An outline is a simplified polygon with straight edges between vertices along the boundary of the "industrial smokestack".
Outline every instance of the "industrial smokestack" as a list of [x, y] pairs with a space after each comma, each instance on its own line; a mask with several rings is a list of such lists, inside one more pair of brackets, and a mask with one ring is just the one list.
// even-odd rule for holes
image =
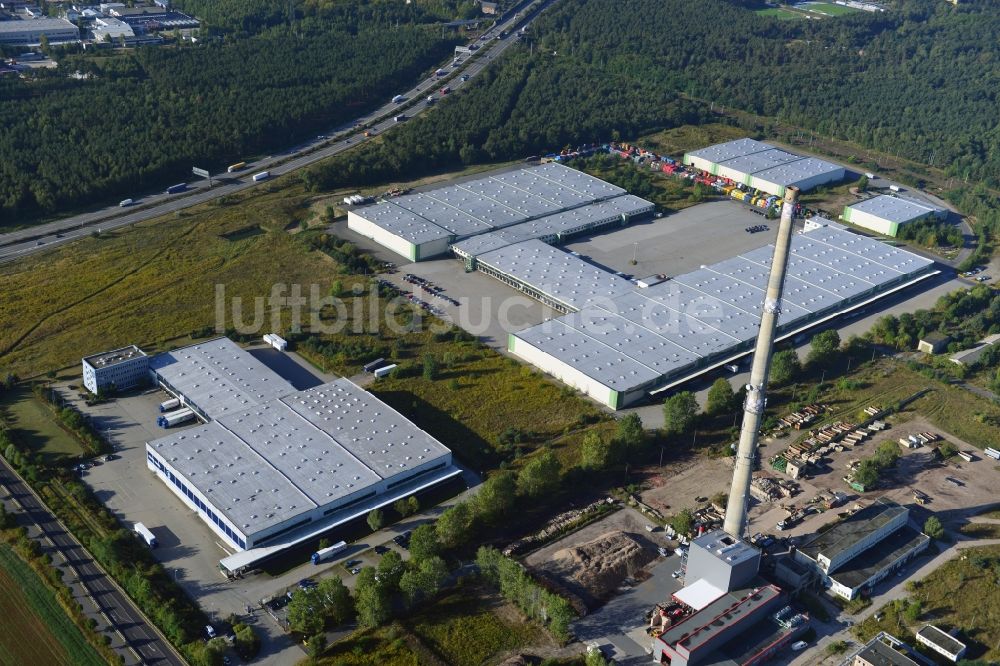
[[790, 246], [793, 215], [799, 192], [798, 188], [789, 185], [786, 190], [761, 319], [744, 406], [744, 414], [735, 461], [733, 480], [729, 494], [723, 529], [727, 533], [738, 538], [743, 537], [746, 529], [750, 485], [761, 420], [765, 405], [767, 384]]

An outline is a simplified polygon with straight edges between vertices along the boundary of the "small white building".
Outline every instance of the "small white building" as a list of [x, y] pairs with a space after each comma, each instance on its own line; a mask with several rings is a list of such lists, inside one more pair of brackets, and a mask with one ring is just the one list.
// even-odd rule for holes
[[135, 34], [131, 26], [116, 18], [110, 17], [101, 17], [94, 20], [94, 26], [92, 30], [94, 41], [119, 41], [123, 38], [133, 38]]
[[926, 625], [916, 633], [916, 638], [917, 642], [922, 644], [953, 662], [956, 662], [963, 657], [967, 649], [967, 645], [959, 641], [951, 635], [932, 625]]
[[890, 195], [879, 195], [865, 201], [846, 206], [842, 215], [842, 219], [852, 224], [892, 237], [897, 236], [901, 226], [931, 217], [942, 219], [947, 216], [947, 210], [914, 199]]
[[82, 359], [83, 379], [84, 386], [93, 394], [110, 391], [125, 390], [144, 384], [149, 380], [149, 359], [145, 353], [135, 345], [89, 356]]

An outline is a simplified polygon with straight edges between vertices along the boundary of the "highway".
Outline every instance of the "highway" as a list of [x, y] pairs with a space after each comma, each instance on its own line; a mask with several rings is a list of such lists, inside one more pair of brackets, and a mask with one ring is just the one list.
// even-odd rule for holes
[[40, 532], [44, 540], [48, 540], [74, 571], [81, 584], [109, 624], [115, 628], [127, 646], [126, 663], [154, 664], [160, 666], [185, 666], [185, 662], [152, 627], [146, 618], [93, 560], [86, 550], [59, 522], [9, 467], [6, 461], [0, 460], [0, 487], [22, 510], [18, 515], [25, 516]]
[[[454, 92], [476, 76], [520, 38], [514, 29], [529, 25], [537, 15], [556, 0], [544, 0], [527, 14], [520, 15], [532, 2], [525, 0], [500, 23], [489, 29], [474, 43], [477, 50], [471, 55], [461, 53], [460, 60], [446, 67], [447, 75], [441, 78], [432, 74], [401, 94], [406, 99], [398, 104], [390, 102], [363, 116], [335, 128], [329, 133], [280, 153], [250, 163], [236, 174], [213, 174], [214, 187], [202, 179], [187, 184], [187, 189], [177, 194], [157, 193], [135, 198], [130, 207], [113, 206], [0, 235], [0, 262], [7, 262], [99, 232], [108, 231], [158, 217], [263, 184], [252, 182], [253, 175], [267, 170], [273, 178], [291, 173], [351, 149], [389, 130], [396, 125], [395, 116], [405, 114], [409, 119], [435, 108], [425, 100], [431, 95], [436, 101], [441, 98], [442, 79]], [[497, 39], [503, 30], [512, 33], [504, 38]]]

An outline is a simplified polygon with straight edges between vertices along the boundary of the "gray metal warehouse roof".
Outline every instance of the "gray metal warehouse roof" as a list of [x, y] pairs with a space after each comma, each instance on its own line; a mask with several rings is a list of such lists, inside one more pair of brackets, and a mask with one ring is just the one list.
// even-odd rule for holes
[[844, 173], [844, 168], [835, 164], [811, 157], [807, 157], [753, 173], [753, 177], [761, 180], [780, 185], [793, 185], [822, 174]]
[[[587, 306], [579, 312], [556, 319], [575, 331], [571, 337], [549, 321], [513, 335], [616, 390], [628, 390], [658, 379], [633, 368], [655, 369], [662, 376], [695, 370], [693, 364], [701, 357], [722, 356], [756, 336], [774, 246], [767, 246], [695, 271], [645, 289], [629, 287], [622, 295]], [[804, 325], [813, 314], [828, 309], [835, 312], [847, 298], [872, 295], [907, 275], [914, 275], [929, 268], [934, 262], [881, 242], [840, 229], [824, 227], [793, 236], [791, 254], [779, 322], [784, 327]], [[608, 359], [612, 349], [623, 366], [621, 370]], [[584, 363], [580, 359], [601, 359]]]
[[574, 309], [578, 309], [598, 298], [609, 299], [628, 291], [632, 286], [630, 282], [568, 253], [536, 239], [532, 239], [479, 255], [478, 262], [538, 290]]
[[768, 149], [721, 162], [720, 165], [746, 173], [753, 173], [802, 159], [801, 157], [776, 148]]
[[912, 200], [888, 195], [880, 195], [847, 207], [851, 209], [869, 214], [891, 222], [905, 223], [938, 210], [929, 205], [922, 205]]
[[575, 369], [592, 378], [600, 378], [601, 383], [614, 390], [625, 391], [632, 387], [656, 380], [661, 374], [613, 348], [599, 342], [563, 322], [561, 317], [517, 333], [516, 337], [567, 363]]
[[694, 151], [689, 151], [687, 155], [707, 160], [714, 163], [718, 163], [744, 156], [775, 149], [771, 145], [748, 138], [744, 138], [710, 146]]
[[423, 465], [434, 459], [449, 454], [449, 449], [390, 407], [348, 380], [340, 379], [335, 381], [288, 396], [281, 401], [311, 425], [333, 438], [353, 456], [384, 479]]
[[414, 194], [399, 197], [388, 200], [386, 204], [398, 206], [432, 223], [458, 237], [469, 236], [490, 231], [493, 226], [465, 212], [422, 194]]
[[388, 202], [384, 202], [375, 205], [357, 209], [354, 212], [387, 231], [415, 245], [425, 243], [444, 238], [451, 238], [452, 234], [447, 230], [401, 207]]
[[520, 223], [532, 218], [541, 217], [625, 194], [625, 190], [563, 165], [551, 163], [492, 175], [396, 198], [354, 210], [355, 214], [414, 244], [420, 244], [451, 236], [463, 239]]
[[294, 387], [228, 338], [223, 337], [156, 355], [150, 359], [149, 366], [209, 417], [214, 419], [264, 403], [295, 391]]
[[624, 214], [633, 215], [653, 210], [654, 204], [632, 195], [624, 195], [513, 225], [497, 231], [471, 237], [455, 243], [452, 247], [471, 256], [475, 256], [513, 244], [532, 239], [541, 238], [572, 232]]
[[343, 378], [333, 382], [225, 416], [200, 427], [184, 430], [150, 442], [150, 446], [215, 505], [232, 523], [250, 535], [318, 507], [367, 494], [372, 485], [450, 454], [448, 449], [372, 395]]

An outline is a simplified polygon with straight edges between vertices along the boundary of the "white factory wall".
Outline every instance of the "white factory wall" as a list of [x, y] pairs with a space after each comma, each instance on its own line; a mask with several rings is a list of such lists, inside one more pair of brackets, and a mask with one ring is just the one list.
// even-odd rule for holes
[[897, 235], [900, 224], [886, 219], [874, 214], [856, 209], [850, 209], [849, 214], [843, 218], [852, 224], [877, 232], [883, 235], [894, 237]]
[[612, 408], [616, 408], [617, 394], [614, 390], [523, 340], [510, 335], [508, 343], [509, 351], [568, 385], [583, 392], [595, 400]]
[[416, 246], [415, 254], [413, 260], [418, 261], [446, 254], [449, 250], [451, 238], [442, 238]]
[[705, 172], [714, 173], [717, 167], [715, 163], [701, 157], [689, 155], [685, 155], [683, 159], [683, 164], [693, 166]]
[[[229, 535], [212, 520], [203, 508], [189, 497], [168, 478], [171, 473], [187, 487], [197, 499], [204, 503], [205, 507], [212, 510], [218, 519], [229, 527], [238, 537], [243, 539], [247, 547], [252, 547], [252, 540], [247, 534], [228, 521], [213, 503], [209, 500], [186, 478], [175, 469], [147, 444], [146, 448], [147, 456], [147, 466], [167, 487], [202, 519], [208, 527], [227, 543], [237, 550], [245, 550], [239, 543], [234, 541]], [[163, 466], [163, 470], [155, 464], [154, 460]]]
[[416, 247], [408, 241], [387, 231], [353, 211], [348, 211], [348, 228], [355, 232], [367, 237], [410, 260], [416, 260]]

